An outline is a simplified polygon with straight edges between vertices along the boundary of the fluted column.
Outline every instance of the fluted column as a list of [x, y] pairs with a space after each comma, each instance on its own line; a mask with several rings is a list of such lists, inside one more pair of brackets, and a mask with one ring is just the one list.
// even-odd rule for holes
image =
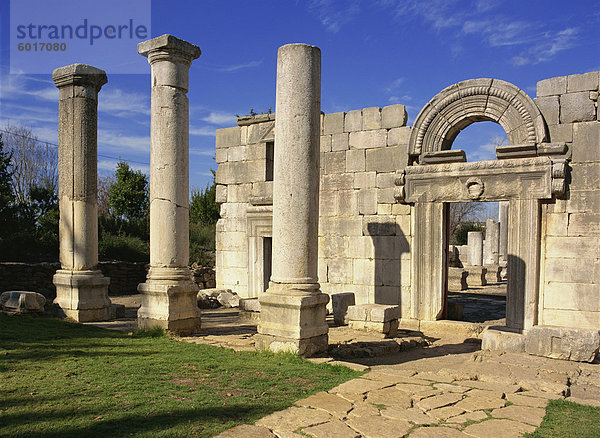
[[193, 281], [188, 265], [189, 259], [189, 103], [186, 95], [189, 87], [189, 69], [193, 60], [200, 56], [200, 49], [194, 45], [170, 35], [164, 35], [138, 44], [138, 52], [147, 58], [151, 68], [151, 158], [150, 181], [150, 267], [146, 282], [139, 285], [138, 289], [142, 294], [142, 303], [138, 313], [138, 324], [141, 329], [158, 326], [180, 334], [191, 334], [200, 328], [200, 313], [196, 303], [197, 286]]
[[59, 91], [59, 209], [60, 213], [59, 230], [59, 245], [61, 269], [57, 271], [53, 279], [56, 288], [57, 296], [54, 302], [60, 307], [65, 315], [79, 321], [100, 321], [110, 319], [110, 301], [108, 297], [108, 287], [110, 279], [103, 276], [97, 268], [98, 260], [97, 185], [97, 114], [98, 92], [107, 81], [106, 73], [102, 70], [85, 64], [74, 64], [53, 70], [53, 79]]
[[325, 319], [328, 296], [319, 291], [317, 263], [318, 258], [319, 146], [320, 119], [321, 57], [320, 48], [304, 44], [290, 44], [278, 48], [277, 70], [273, 201], [273, 261], [271, 281], [268, 290], [261, 298], [261, 317], [257, 347], [277, 351], [291, 351], [308, 356], [327, 349], [328, 341], [328, 329]]

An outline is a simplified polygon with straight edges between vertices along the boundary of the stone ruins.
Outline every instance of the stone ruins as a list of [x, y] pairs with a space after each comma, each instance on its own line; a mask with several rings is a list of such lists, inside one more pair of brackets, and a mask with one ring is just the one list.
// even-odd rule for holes
[[[600, 113], [598, 106], [600, 71], [546, 79], [539, 82], [535, 100], [514, 85], [498, 79], [472, 79], [451, 85], [432, 98], [408, 127], [405, 105], [367, 108], [329, 114], [320, 113], [321, 53], [317, 47], [295, 43], [279, 48], [277, 63], [276, 113], [237, 118], [237, 126], [216, 131], [217, 202], [222, 203], [217, 229], [216, 288], [230, 289], [243, 298], [240, 307], [259, 316], [257, 348], [311, 355], [326, 350], [328, 342], [327, 309], [334, 312], [336, 323], [392, 335], [399, 329], [421, 330], [448, 322], [448, 283], [463, 285], [467, 266], [470, 281], [507, 278], [506, 326], [485, 329], [482, 348], [575, 360], [593, 360], [600, 346]], [[138, 317], [139, 327], [159, 326], [185, 335], [201, 329], [195, 287], [188, 265], [189, 156], [188, 74], [192, 61], [200, 56], [200, 48], [167, 34], [139, 44], [138, 52], [149, 59], [152, 81], [150, 207], [150, 269], [145, 283], [137, 287], [143, 295]], [[107, 79], [104, 71], [78, 63], [54, 71], [53, 78], [60, 91], [59, 122], [60, 197], [60, 269], [54, 277], [58, 303], [66, 315], [81, 321], [109, 318], [108, 280], [97, 270], [96, 139], [97, 94]], [[449, 247], [447, 222], [450, 202], [499, 201], [499, 222], [487, 221], [485, 233], [470, 233], [467, 247]], [[467, 163], [464, 151], [451, 148], [459, 131], [478, 121], [493, 121], [504, 127], [510, 144], [496, 147], [496, 160]]]

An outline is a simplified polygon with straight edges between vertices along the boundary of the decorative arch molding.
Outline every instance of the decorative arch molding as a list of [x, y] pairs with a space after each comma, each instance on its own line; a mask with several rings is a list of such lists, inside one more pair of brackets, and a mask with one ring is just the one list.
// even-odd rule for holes
[[528, 145], [534, 148], [547, 140], [547, 133], [544, 119], [534, 101], [523, 91], [511, 83], [497, 79], [481, 78], [463, 81], [446, 88], [430, 100], [420, 112], [414, 124], [409, 144], [409, 154], [414, 157], [449, 150], [454, 140], [460, 131], [476, 121], [491, 121], [499, 123], [507, 134], [510, 145]]

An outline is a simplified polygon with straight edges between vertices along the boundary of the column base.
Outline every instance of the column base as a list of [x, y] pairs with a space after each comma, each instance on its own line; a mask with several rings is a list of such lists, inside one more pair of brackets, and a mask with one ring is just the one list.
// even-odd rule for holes
[[328, 350], [328, 326], [326, 322], [326, 306], [330, 297], [317, 289], [310, 291], [300, 289], [295, 285], [271, 284], [269, 290], [259, 298], [261, 308], [256, 345], [258, 349], [264, 350], [293, 352], [303, 356], [311, 356]]
[[149, 277], [146, 282], [138, 285], [138, 290], [142, 295], [141, 307], [138, 311], [138, 328], [143, 329], [150, 329], [157, 326], [179, 335], [188, 335], [198, 332], [201, 326], [200, 311], [197, 305], [197, 294], [199, 287], [190, 279], [168, 280], [164, 279], [156, 280]]
[[63, 316], [69, 317], [79, 322], [106, 321], [110, 319], [111, 314], [110, 309], [111, 303], [108, 297], [108, 286], [110, 282], [110, 278], [104, 277], [99, 270], [80, 271], [62, 270], [58, 270], [53, 278], [53, 282], [56, 287], [56, 298], [54, 302], [60, 309]]

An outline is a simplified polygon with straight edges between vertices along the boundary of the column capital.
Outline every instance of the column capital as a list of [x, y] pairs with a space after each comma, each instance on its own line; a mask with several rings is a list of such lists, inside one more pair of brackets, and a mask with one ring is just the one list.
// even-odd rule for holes
[[106, 72], [98, 68], [89, 65], [77, 63], [55, 69], [52, 75], [53, 80], [57, 88], [76, 85], [92, 87], [99, 91], [102, 86], [108, 82]]
[[167, 61], [183, 63], [190, 66], [192, 61], [201, 55], [201, 51], [199, 47], [169, 34], [164, 35], [142, 42], [138, 44], [138, 53], [146, 57], [151, 65], [155, 62], [160, 61]]

